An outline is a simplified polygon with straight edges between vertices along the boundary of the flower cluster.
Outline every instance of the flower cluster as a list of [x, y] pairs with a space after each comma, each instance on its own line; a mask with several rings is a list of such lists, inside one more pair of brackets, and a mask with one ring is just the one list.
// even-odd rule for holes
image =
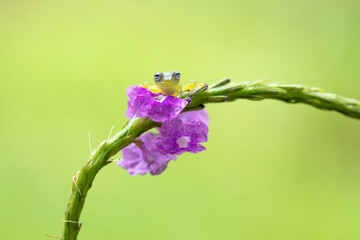
[[130, 99], [129, 99], [128, 103], [129, 107], [126, 112], [126, 117], [131, 118], [135, 116], [140, 117], [148, 117], [152, 120], [156, 122], [163, 122], [167, 120], [170, 120], [178, 116], [188, 103], [187, 101], [183, 99], [152, 92], [143, 87], [137, 86], [132, 86], [127, 89], [127, 94]]
[[133, 143], [126, 147], [122, 150], [123, 158], [119, 160], [117, 164], [121, 167], [127, 170], [129, 174], [133, 176], [138, 174], [143, 175], [149, 172], [153, 175], [157, 175], [163, 172], [167, 167], [170, 160], [176, 160], [177, 156], [185, 152], [189, 152], [196, 153], [207, 149], [199, 144], [207, 141], [209, 119], [205, 110], [193, 111], [181, 113], [188, 103], [186, 100], [179, 98], [149, 91], [148, 89], [138, 86], [132, 86], [127, 89], [127, 94], [129, 98], [126, 114], [127, 118], [138, 117], [147, 117], [154, 121], [162, 123], [158, 133], [144, 133]]

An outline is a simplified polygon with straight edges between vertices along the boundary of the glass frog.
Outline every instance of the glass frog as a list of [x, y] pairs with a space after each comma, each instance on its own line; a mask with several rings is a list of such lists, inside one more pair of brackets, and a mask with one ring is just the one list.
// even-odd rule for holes
[[165, 95], [179, 97], [181, 97], [182, 93], [188, 91], [189, 91], [195, 88], [197, 84], [196, 85], [195, 81], [191, 81], [183, 87], [180, 84], [180, 79], [181, 75], [179, 71], [173, 70], [175, 71], [169, 72], [155, 72], [154, 77], [155, 85], [151, 85], [147, 83], [140, 85], [145, 88], [146, 88], [151, 91], [157, 93], [161, 93]]
[[162, 93], [166, 95], [175, 96], [180, 97], [181, 95], [182, 89], [179, 83], [181, 75], [180, 72], [175, 70], [176, 71], [168, 72], [157, 72], [154, 74], [155, 86], [151, 87], [155, 89], [149, 89], [152, 91]]

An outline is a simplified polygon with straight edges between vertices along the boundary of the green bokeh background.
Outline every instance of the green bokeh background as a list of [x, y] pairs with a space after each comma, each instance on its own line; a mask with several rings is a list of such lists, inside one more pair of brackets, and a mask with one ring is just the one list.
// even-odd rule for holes
[[[233, 0], [201, 1], [67, 1], [43, 1], [0, 1], [0, 146], [1, 156], [0, 239], [46, 239], [45, 232], [53, 236], [61, 236], [63, 214], [68, 200], [73, 176], [89, 156], [88, 131], [91, 130], [91, 144], [96, 147], [108, 134], [112, 125], [117, 131], [125, 122], [126, 97], [125, 90], [127, 86], [151, 80], [155, 71], [180, 70], [183, 82], [194, 79], [200, 82], [212, 83], [224, 77], [230, 77], [235, 81], [247, 81], [270, 77], [273, 81], [317, 86], [342, 95], [360, 99], [360, 2], [356, 0], [237, 1]], [[176, 239], [244, 239], [248, 240], [287, 239], [360, 239], [360, 122], [334, 112], [321, 111], [305, 105], [292, 105], [272, 100], [257, 102], [241, 100], [235, 102], [207, 106], [211, 119], [208, 150], [197, 154], [184, 154], [160, 176], [131, 176], [114, 164], [106, 167], [98, 175], [87, 199], [82, 217], [83, 226], [78, 239]]]

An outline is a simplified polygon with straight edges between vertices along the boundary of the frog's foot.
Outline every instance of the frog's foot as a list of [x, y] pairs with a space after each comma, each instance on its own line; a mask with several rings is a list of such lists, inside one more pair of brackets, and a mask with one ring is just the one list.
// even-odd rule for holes
[[150, 86], [151, 88], [151, 85], [147, 82], [143, 83], [145, 84], [139, 84], [139, 86], [144, 88], [149, 89]]
[[189, 80], [191, 81], [182, 88], [182, 92], [188, 92], [192, 90], [196, 87], [196, 82], [193, 80]]
[[143, 84], [145, 85], [140, 85], [140, 86], [145, 88], [154, 93], [163, 93], [160, 88], [159, 88], [156, 86], [155, 86], [148, 84]]
[[194, 80], [191, 80], [191, 82], [183, 87], [182, 90], [182, 92], [190, 92], [198, 88], [208, 88], [208, 84], [204, 83], [197, 84]]

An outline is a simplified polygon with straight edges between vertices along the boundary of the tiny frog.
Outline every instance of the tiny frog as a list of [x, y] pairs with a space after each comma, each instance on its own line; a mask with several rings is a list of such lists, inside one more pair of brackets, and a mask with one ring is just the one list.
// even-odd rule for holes
[[192, 80], [191, 79], [189, 83], [182, 87], [179, 83], [180, 81], [180, 76], [181, 78], [180, 72], [175, 70], [176, 71], [168, 72], [156, 72], [154, 75], [155, 85], [152, 85], [148, 83], [140, 84], [140, 86], [145, 88], [155, 93], [161, 93], [165, 95], [179, 97], [181, 97], [184, 92], [186, 92], [190, 91], [196, 87], [205, 85], [203, 84], [198, 85], [195, 81]]
[[181, 96], [182, 89], [181, 88], [180, 83], [179, 85], [181, 75], [180, 72], [176, 71], [168, 72], [157, 72], [154, 74], [154, 78], [156, 85], [151, 87], [151, 91], [163, 93], [163, 94], [173, 96]]

